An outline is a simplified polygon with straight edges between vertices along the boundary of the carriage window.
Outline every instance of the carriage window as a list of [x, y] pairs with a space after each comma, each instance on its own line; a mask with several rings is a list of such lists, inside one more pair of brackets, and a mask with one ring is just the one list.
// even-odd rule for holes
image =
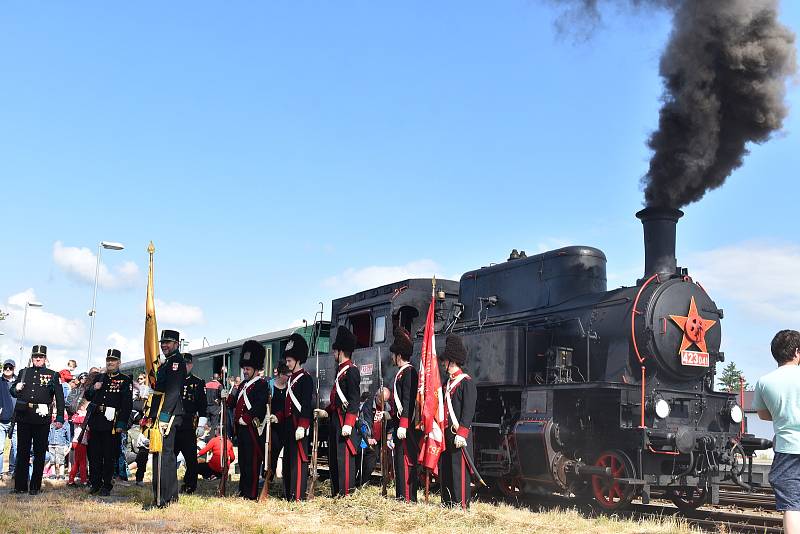
[[385, 341], [386, 327], [386, 317], [382, 315], [375, 318], [373, 334], [373, 343], [381, 343]]
[[363, 313], [361, 314], [349, 317], [351, 329], [356, 338], [357, 342], [356, 348], [365, 348], [371, 346], [371, 330], [372, 322], [370, 313]]

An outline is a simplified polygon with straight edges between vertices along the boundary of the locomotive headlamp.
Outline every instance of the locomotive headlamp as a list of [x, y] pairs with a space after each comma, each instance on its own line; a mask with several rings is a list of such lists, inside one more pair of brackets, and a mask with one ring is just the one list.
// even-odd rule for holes
[[743, 412], [741, 408], [738, 404], [732, 404], [729, 409], [729, 415], [731, 420], [735, 423], [741, 423], [743, 416]]
[[662, 398], [658, 398], [654, 404], [654, 411], [656, 416], [660, 419], [664, 419], [668, 417], [671, 411], [671, 406], [667, 401]]

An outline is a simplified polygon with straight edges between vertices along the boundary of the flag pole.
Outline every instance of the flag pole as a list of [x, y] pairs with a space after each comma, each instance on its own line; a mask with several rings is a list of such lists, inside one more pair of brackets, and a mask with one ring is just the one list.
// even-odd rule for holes
[[[430, 478], [431, 476], [431, 471], [429, 468], [425, 470], [425, 503], [429, 505]], [[435, 273], [432, 279], [432, 299], [435, 298], [436, 278]], [[435, 335], [435, 332], [432, 333]]]

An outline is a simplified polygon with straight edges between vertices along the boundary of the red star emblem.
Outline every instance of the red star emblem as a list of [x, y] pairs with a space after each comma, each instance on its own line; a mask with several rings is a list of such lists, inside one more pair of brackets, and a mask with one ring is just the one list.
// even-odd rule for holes
[[689, 310], [687, 316], [670, 315], [670, 317], [683, 331], [683, 336], [680, 348], [677, 354], [680, 354], [693, 343], [703, 352], [707, 352], [707, 348], [705, 338], [705, 332], [715, 325], [717, 321], [704, 319], [698, 313], [694, 297], [692, 296], [690, 302]]

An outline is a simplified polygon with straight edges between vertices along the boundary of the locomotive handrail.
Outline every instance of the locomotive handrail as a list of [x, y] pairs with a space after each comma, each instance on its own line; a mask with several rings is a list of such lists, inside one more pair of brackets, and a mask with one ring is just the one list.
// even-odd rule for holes
[[641, 315], [643, 312], [637, 311], [637, 306], [641, 295], [645, 288], [655, 279], [660, 283], [659, 274], [657, 273], [648, 278], [639, 290], [633, 304], [631, 315], [631, 335], [634, 351], [640, 363], [643, 364], [645, 360], [640, 354], [636, 341], [635, 328], [635, 318], [637, 314]]

